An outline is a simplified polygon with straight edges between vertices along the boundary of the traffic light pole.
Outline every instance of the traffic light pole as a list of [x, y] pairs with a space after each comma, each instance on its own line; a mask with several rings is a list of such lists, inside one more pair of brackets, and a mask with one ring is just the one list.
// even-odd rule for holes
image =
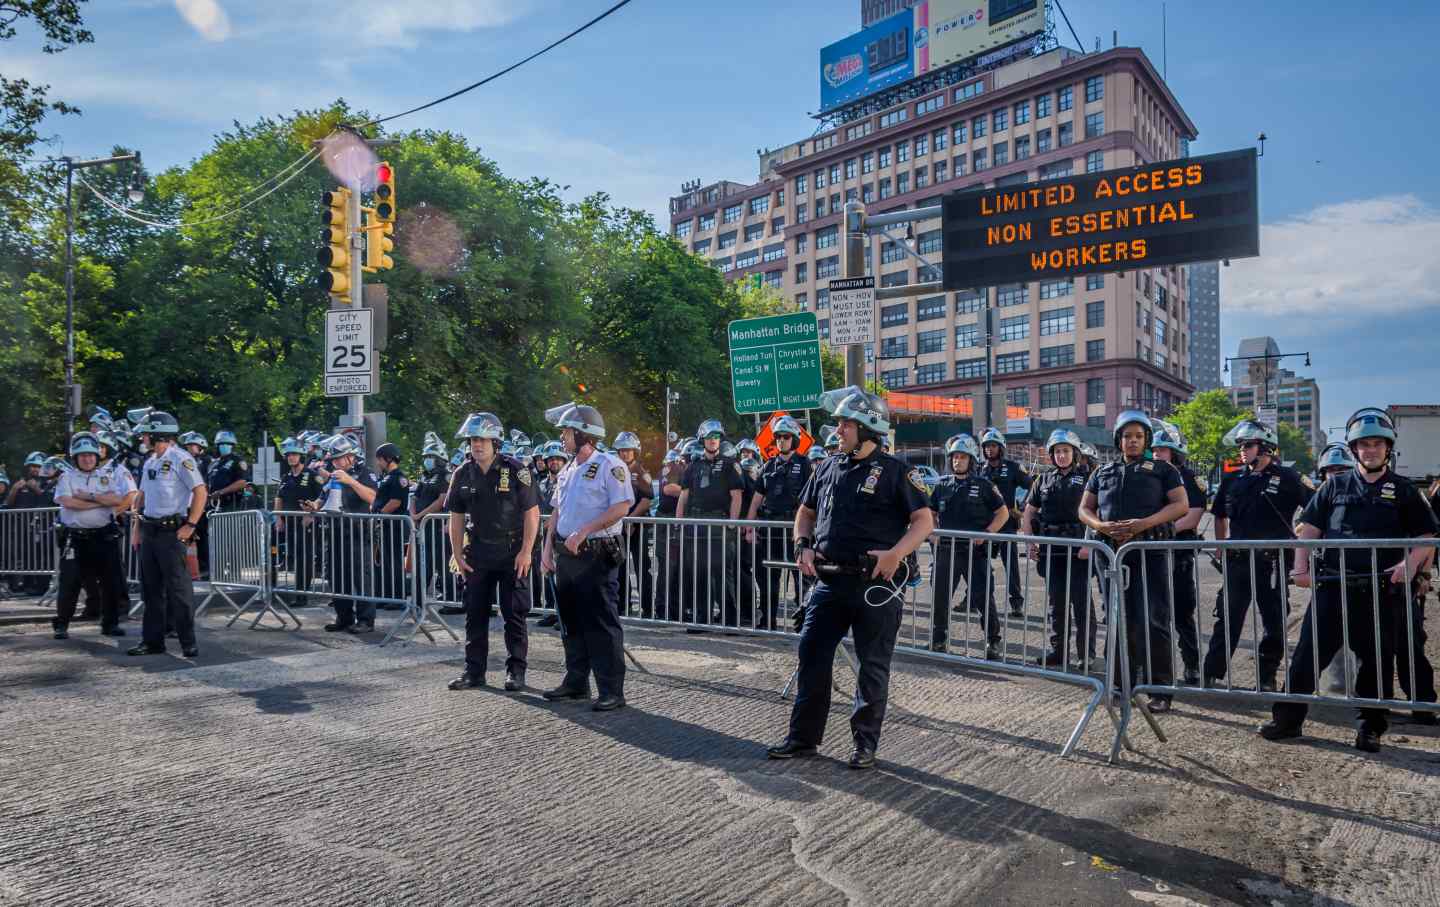
[[[349, 260], [351, 305], [357, 309], [363, 306], [363, 272], [365, 235], [362, 229], [362, 218], [360, 188], [357, 183], [349, 194], [347, 219], [351, 230], [348, 239], [351, 254]], [[364, 405], [364, 395], [353, 394], [347, 396], [347, 415], [352, 426], [358, 427], [363, 425]], [[370, 355], [375, 356], [373, 348]]]

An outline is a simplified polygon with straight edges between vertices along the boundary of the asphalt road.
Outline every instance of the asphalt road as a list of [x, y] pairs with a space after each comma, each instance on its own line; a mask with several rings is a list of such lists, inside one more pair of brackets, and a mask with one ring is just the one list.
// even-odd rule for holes
[[[1159, 745], [1142, 727], [1133, 735], [1140, 753], [1107, 767], [1110, 723], [1098, 715], [1073, 759], [1057, 756], [1086, 698], [1077, 688], [983, 670], [898, 660], [877, 771], [848, 771], [847, 697], [838, 695], [822, 759], [766, 762], [762, 749], [782, 738], [790, 705], [777, 695], [795, 663], [788, 641], [633, 630], [628, 709], [606, 714], [525, 694], [444, 689], [461, 664], [454, 644], [377, 647], [378, 640], [323, 634], [321, 609], [307, 609], [302, 632], [224, 630], [218, 616], [201, 619], [201, 658], [128, 658], [89, 623], [57, 643], [43, 627], [0, 627], [0, 631], [0, 904], [992, 904], [1440, 904], [1439, 738], [1433, 729], [1397, 724], [1378, 757], [1351, 750], [1348, 714], [1320, 709], [1301, 744], [1270, 744], [1255, 738], [1256, 710], [1185, 699], [1164, 722], [1171, 742]], [[534, 630], [530, 680], [537, 689], [559, 682], [561, 654], [554, 632]], [[499, 634], [492, 631], [492, 683], [502, 679]], [[840, 687], [853, 688], [843, 661], [836, 659]]]

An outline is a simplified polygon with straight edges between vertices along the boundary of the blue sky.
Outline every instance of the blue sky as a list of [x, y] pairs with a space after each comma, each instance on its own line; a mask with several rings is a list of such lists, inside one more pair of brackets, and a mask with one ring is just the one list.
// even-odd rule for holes
[[[1168, 82], [1200, 131], [1196, 154], [1249, 146], [1259, 130], [1270, 136], [1261, 163], [1262, 257], [1222, 269], [1222, 349], [1232, 354], [1242, 336], [1271, 334], [1285, 351], [1311, 351], [1326, 425], [1338, 425], [1357, 406], [1440, 401], [1434, 322], [1440, 305], [1440, 178], [1433, 165], [1440, 134], [1425, 38], [1440, 26], [1440, 4], [1423, 1], [1351, 6], [1343, 17], [1313, 2], [1176, 2], [1168, 3]], [[31, 33], [10, 42], [0, 71], [52, 83], [56, 95], [81, 105], [85, 116], [51, 121], [55, 151], [100, 154], [117, 142], [142, 149], [150, 169], [190, 161], [233, 122], [325, 104], [339, 96], [376, 113], [391, 113], [447, 92], [511, 63], [610, 5], [611, 0], [351, 0], [343, 28], [358, 35], [352, 43], [326, 15], [339, 4], [292, 0], [97, 0], [85, 9], [96, 43], [45, 57]], [[685, 178], [754, 180], [757, 148], [804, 138], [815, 125], [805, 114], [818, 105], [817, 49], [859, 28], [859, 0], [736, 0], [726, 5], [639, 0], [571, 43], [488, 87], [395, 123], [398, 128], [447, 128], [463, 133], [513, 176], [549, 176], [577, 197], [599, 189], [664, 221], [666, 201]], [[1084, 47], [1111, 46], [1112, 30], [1162, 65], [1161, 3], [1156, 0], [1063, 0]], [[1062, 20], [1057, 34], [1074, 44]]]

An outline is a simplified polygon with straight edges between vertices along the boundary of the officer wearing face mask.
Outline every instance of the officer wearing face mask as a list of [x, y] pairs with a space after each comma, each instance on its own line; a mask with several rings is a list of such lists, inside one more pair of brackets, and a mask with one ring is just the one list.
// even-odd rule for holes
[[[788, 414], [776, 420], [771, 429], [777, 453], [761, 466], [746, 519], [793, 523], [802, 491], [813, 473], [812, 463], [796, 451], [802, 429]], [[760, 592], [765, 625], [772, 629], [778, 628], [778, 608], [784, 571], [763, 566], [765, 561], [793, 563], [795, 554], [789, 525], [784, 528], [746, 529], [746, 542], [757, 545], [761, 572]], [[800, 583], [800, 577], [795, 575], [797, 603], [804, 598], [803, 591], [810, 583]]]
[[426, 520], [433, 515], [444, 512], [449, 476], [446, 445], [435, 432], [427, 432], [422, 450], [422, 473], [414, 483], [409, 502], [409, 510], [418, 534], [423, 538], [424, 560], [418, 565], [423, 599], [436, 594], [443, 602], [452, 603], [442, 606], [442, 613], [464, 613], [464, 605], [459, 603], [453, 574], [447, 569], [450, 558], [444, 519]]
[[243, 509], [244, 493], [250, 478], [249, 465], [236, 450], [236, 439], [233, 431], [224, 430], [217, 432], [214, 440], [217, 455], [207, 474], [207, 486], [212, 508], [223, 512]]
[[[999, 660], [1002, 656], [1002, 627], [995, 607], [990, 568], [990, 540], [941, 537], [935, 543], [931, 649], [938, 652], [948, 651], [950, 600], [963, 577], [967, 582], [965, 611], [983, 616], [987, 660]], [[936, 513], [936, 529], [997, 534], [1009, 519], [1010, 513], [1003, 497], [993, 483], [979, 475], [980, 452], [973, 437], [967, 434], [953, 436], [945, 446], [952, 473], [940, 478], [931, 495], [931, 507]]]

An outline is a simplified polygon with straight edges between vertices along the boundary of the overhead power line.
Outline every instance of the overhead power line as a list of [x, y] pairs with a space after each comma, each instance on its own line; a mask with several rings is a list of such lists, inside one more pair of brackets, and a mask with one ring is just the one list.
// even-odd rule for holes
[[361, 128], [378, 125], [421, 111], [455, 98], [498, 79], [566, 42], [628, 5], [633, 0], [621, 0], [608, 9], [554, 42], [504, 69], [449, 94], [408, 110], [370, 121], [362, 125]]

